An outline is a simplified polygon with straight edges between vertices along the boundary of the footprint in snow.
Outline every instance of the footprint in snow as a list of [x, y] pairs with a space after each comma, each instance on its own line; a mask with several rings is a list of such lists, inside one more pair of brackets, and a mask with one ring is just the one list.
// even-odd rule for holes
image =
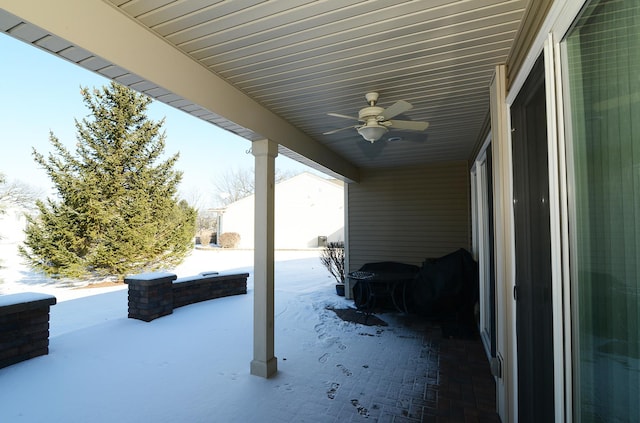
[[352, 372], [343, 365], [341, 364], [339, 364], [335, 367], [337, 367], [347, 376], [352, 376]]
[[283, 390], [289, 391], [293, 391], [293, 387], [288, 383], [286, 383], [282, 385], [277, 385], [277, 388]]
[[335, 399], [336, 392], [340, 385], [339, 383], [332, 383], [330, 388], [327, 392], [327, 395], [329, 399]]
[[369, 417], [369, 413], [367, 409], [364, 406], [360, 405], [358, 400], [356, 399], [352, 399], [351, 402], [354, 407], [356, 407], [356, 409], [358, 413], [359, 414], [366, 417]]

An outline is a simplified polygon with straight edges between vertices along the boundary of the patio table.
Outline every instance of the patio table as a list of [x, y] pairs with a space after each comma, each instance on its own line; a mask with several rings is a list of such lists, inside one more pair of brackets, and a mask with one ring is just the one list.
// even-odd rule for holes
[[355, 304], [358, 309], [371, 313], [375, 307], [378, 299], [390, 299], [394, 307], [400, 312], [407, 313], [406, 295], [407, 285], [416, 275], [410, 272], [365, 272], [359, 271], [350, 273], [349, 277], [357, 281], [354, 286], [355, 300]]

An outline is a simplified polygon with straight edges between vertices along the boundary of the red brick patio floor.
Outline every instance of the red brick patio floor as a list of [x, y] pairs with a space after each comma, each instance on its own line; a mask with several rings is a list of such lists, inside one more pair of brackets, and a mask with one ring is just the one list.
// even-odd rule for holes
[[[499, 423], [500, 419], [496, 412], [495, 383], [490, 373], [488, 360], [478, 334], [474, 333], [462, 338], [444, 338], [440, 325], [412, 316], [407, 316], [405, 322], [406, 327], [422, 334], [422, 348], [419, 363], [415, 377], [413, 393], [404, 392], [405, 397], [399, 400], [410, 406], [403, 410], [401, 416], [394, 416], [389, 420], [395, 423], [406, 422], [469, 423], [478, 422]], [[420, 392], [423, 385], [424, 391]]]
[[[468, 340], [440, 339], [440, 353], [439, 380], [432, 388], [434, 394], [427, 393], [433, 397], [437, 392], [437, 406], [434, 414], [439, 422], [501, 422], [496, 412], [495, 383], [490, 373], [487, 358], [479, 340], [472, 341]], [[429, 421], [428, 417], [423, 421]]]

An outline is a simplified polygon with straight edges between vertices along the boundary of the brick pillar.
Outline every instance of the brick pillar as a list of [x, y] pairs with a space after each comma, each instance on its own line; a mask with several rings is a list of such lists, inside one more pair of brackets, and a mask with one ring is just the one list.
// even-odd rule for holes
[[50, 306], [56, 304], [56, 298], [50, 295], [35, 293], [21, 293], [0, 296], [0, 368], [39, 356], [48, 354], [49, 338], [49, 322]]
[[128, 286], [128, 317], [137, 319], [149, 322], [155, 319], [172, 313], [173, 309], [173, 297], [172, 286], [173, 282], [177, 277], [174, 273], [157, 272], [128, 276], [124, 281]]

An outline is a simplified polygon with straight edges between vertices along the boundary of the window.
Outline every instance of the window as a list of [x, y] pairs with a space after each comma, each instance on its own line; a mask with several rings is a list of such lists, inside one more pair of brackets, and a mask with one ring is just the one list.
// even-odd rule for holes
[[597, 0], [587, 4], [564, 40], [563, 47], [569, 104], [567, 117], [570, 200], [572, 333], [573, 337], [574, 412], [578, 422], [621, 422], [640, 421], [640, 119], [640, 3], [636, 0]]

